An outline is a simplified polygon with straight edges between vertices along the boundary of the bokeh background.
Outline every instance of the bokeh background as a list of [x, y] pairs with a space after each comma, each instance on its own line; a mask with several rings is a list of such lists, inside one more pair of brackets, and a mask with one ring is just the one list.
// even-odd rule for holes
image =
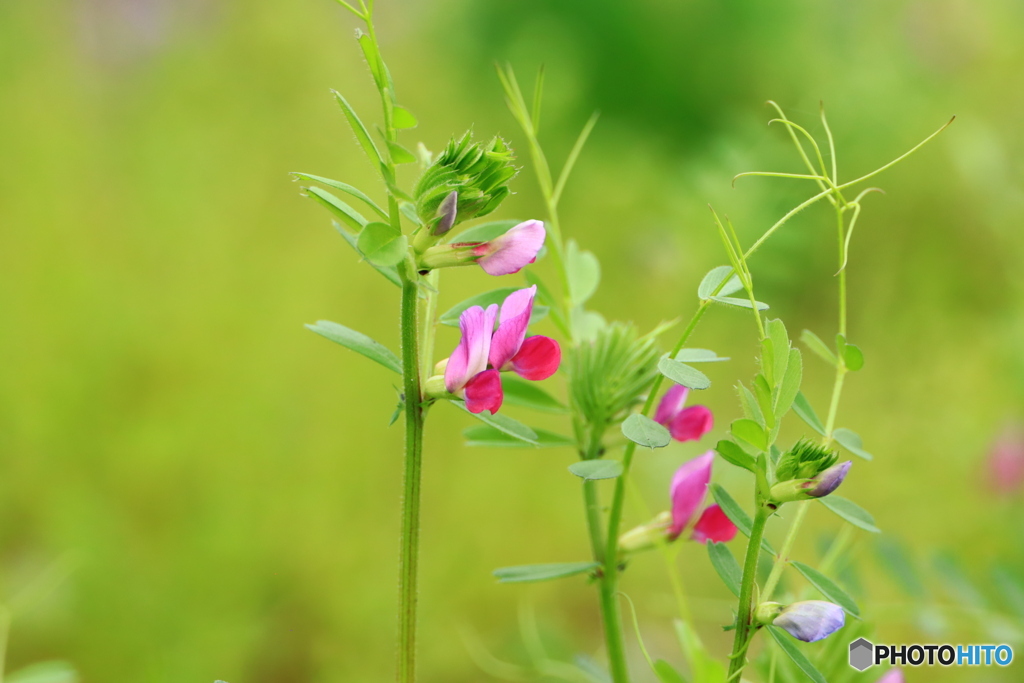
[[[341, 89], [368, 120], [377, 116], [371, 82], [353, 38], [354, 20], [330, 0], [6, 0], [0, 6], [0, 565], [3, 599], [16, 604], [7, 658], [9, 671], [47, 658], [72, 661], [86, 681], [281, 683], [388, 680], [392, 676], [401, 430], [386, 424], [396, 402], [393, 376], [302, 328], [318, 318], [337, 320], [397, 347], [397, 291], [357, 260], [286, 173], [307, 171], [345, 180], [381, 195], [328, 90]], [[600, 257], [605, 277], [592, 304], [609, 318], [633, 320], [643, 329], [693, 312], [697, 282], [724, 260], [705, 205], [729, 213], [748, 242], [810, 191], [787, 180], [730, 179], [744, 169], [801, 169], [764, 101], [774, 99], [817, 134], [819, 100], [824, 102], [837, 138], [840, 173], [852, 178], [898, 155], [956, 114], [957, 122], [932, 144], [876, 181], [888, 194], [868, 197], [852, 249], [850, 338], [865, 350], [867, 367], [849, 379], [839, 422], [860, 432], [876, 461], [857, 464], [843, 492], [873, 512], [884, 537], [858, 536], [848, 580], [882, 642], [1023, 642], [1024, 563], [1020, 490], [1006, 478], [994, 489], [986, 466], [994, 441], [1024, 413], [1024, 87], [1024, 5], [1015, 0], [710, 1], [706, 0], [378, 0], [382, 42], [402, 100], [422, 124], [403, 139], [439, 149], [451, 133], [503, 134], [524, 151], [491, 65], [508, 59], [526, 84], [542, 62], [549, 74], [542, 133], [552, 159], [561, 160], [592, 109], [603, 113], [563, 200], [564, 231]], [[529, 669], [530, 644], [539, 639], [554, 660], [600, 654], [595, 598], [581, 579], [522, 588], [494, 584], [494, 566], [584, 558], [586, 545], [578, 481], [566, 472], [571, 452], [467, 449], [459, 436], [469, 417], [440, 405], [431, 417], [426, 451], [420, 666], [423, 681], [485, 681]], [[753, 262], [761, 295], [797, 334], [803, 327], [834, 334], [834, 225], [821, 207], [788, 225]], [[738, 412], [732, 384], [751, 375], [756, 351], [749, 318], [732, 309], [710, 314], [693, 342], [735, 359], [710, 370], [714, 386], [701, 397], [719, 416], [711, 439], [640, 457], [631, 524], [664, 507], [669, 472], [717, 438]], [[636, 602], [645, 639], [655, 655], [680, 663], [667, 573], [654, 554], [635, 562], [622, 587]], [[725, 656], [730, 604], [701, 547], [681, 551], [678, 564], [708, 647]], [[910, 671], [909, 681], [1020, 681], [1021, 663], [1008, 670]], [[493, 285], [481, 272], [444, 273], [443, 308]], [[528, 168], [498, 217], [534, 217], [542, 210]], [[796, 550], [812, 563], [840, 523], [821, 510]], [[827, 368], [808, 355], [805, 392], [822, 407], [830, 381]], [[739, 496], [748, 482], [722, 464], [715, 477]], [[453, 330], [443, 331], [440, 350], [456, 344]]]

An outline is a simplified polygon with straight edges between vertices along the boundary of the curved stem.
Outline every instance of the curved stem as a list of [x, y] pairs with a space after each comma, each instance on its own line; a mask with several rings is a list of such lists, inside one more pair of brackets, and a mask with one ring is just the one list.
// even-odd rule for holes
[[401, 329], [406, 428], [401, 534], [399, 566], [399, 629], [397, 681], [401, 683], [412, 683], [415, 679], [415, 663], [418, 553], [420, 521], [420, 498], [424, 415], [419, 368], [419, 353], [417, 336], [418, 294], [416, 282], [403, 275], [401, 310]]
[[757, 510], [753, 521], [745, 558], [740, 592], [734, 642], [730, 660], [728, 683], [738, 680], [746, 664], [746, 652], [753, 630], [752, 618], [755, 583], [760, 548], [767, 521], [772, 513], [757, 499]]

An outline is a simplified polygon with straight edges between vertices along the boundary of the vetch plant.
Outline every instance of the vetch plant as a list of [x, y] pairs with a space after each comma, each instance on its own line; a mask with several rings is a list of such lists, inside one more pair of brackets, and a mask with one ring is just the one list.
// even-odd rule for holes
[[[848, 614], [860, 618], [857, 605], [829, 576], [826, 563], [817, 569], [789, 558], [802, 523], [815, 499], [856, 528], [877, 532], [869, 513], [834, 493], [853, 470], [838, 449], [870, 461], [858, 434], [836, 425], [845, 376], [864, 367], [864, 353], [848, 339], [846, 274], [850, 242], [866, 196], [878, 188], [861, 188], [866, 181], [913, 153], [940, 131], [890, 163], [851, 181], [840, 181], [835, 147], [823, 112], [820, 121], [828, 140], [828, 165], [817, 140], [774, 105], [807, 173], [752, 172], [736, 176], [770, 176], [811, 182], [818, 189], [744, 248], [731, 224], [712, 211], [712, 222], [725, 248], [728, 264], [712, 268], [699, 284], [694, 314], [665, 353], [658, 341], [674, 324], [664, 324], [645, 334], [630, 322], [611, 321], [587, 307], [600, 282], [601, 266], [594, 255], [563, 235], [558, 206], [576, 161], [596, 123], [596, 115], [587, 122], [556, 175], [539, 141], [544, 75], [540, 71], [529, 105], [511, 68], [497, 69], [509, 108], [522, 132], [545, 205], [544, 220], [501, 220], [460, 226], [498, 211], [518, 170], [510, 144], [498, 136], [480, 144], [468, 133], [452, 138], [436, 156], [421, 144], [416, 155], [399, 141], [400, 132], [416, 127], [416, 119], [401, 104], [375, 34], [373, 0], [337, 1], [366, 26], [356, 35], [382, 103], [376, 140], [342, 94], [335, 96], [359, 144], [376, 171], [388, 201], [382, 207], [350, 183], [304, 173], [296, 176], [311, 183], [305, 193], [333, 213], [336, 229], [359, 257], [400, 290], [401, 351], [398, 355], [368, 337], [339, 324], [321, 321], [309, 328], [401, 375], [402, 396], [393, 421], [405, 413], [404, 489], [400, 535], [398, 681], [415, 680], [417, 570], [421, 466], [425, 419], [435, 402], [448, 402], [483, 422], [464, 431], [470, 445], [572, 448], [579, 460], [568, 467], [580, 486], [591, 557], [576, 561], [507, 567], [494, 571], [500, 582], [511, 583], [588, 576], [596, 588], [610, 678], [615, 683], [630, 681], [621, 606], [621, 581], [643, 549], [680, 547], [679, 538], [705, 544], [710, 561], [737, 599], [733, 649], [723, 663], [710, 658], [688, 622], [685, 595], [676, 576], [671, 577], [683, 620], [676, 624], [692, 668], [704, 672], [694, 683], [738, 683], [756, 634], [763, 630], [812, 681], [825, 680], [792, 641], [819, 641], [842, 627]], [[801, 391], [805, 365], [782, 320], [766, 318], [767, 305], [756, 298], [751, 260], [760, 247], [800, 211], [823, 200], [833, 207], [836, 219], [838, 320], [834, 346], [805, 330], [800, 340], [832, 370], [835, 379], [824, 422]], [[730, 422], [728, 435], [710, 451], [680, 464], [669, 486], [670, 509], [624, 532], [625, 499], [638, 454], [702, 439], [714, 426], [714, 416], [703, 404], [686, 405], [691, 392], [709, 390], [712, 381], [698, 365], [728, 361], [709, 350], [686, 346], [706, 314], [714, 308], [739, 309], [751, 313], [759, 349], [758, 370], [752, 381], [736, 384], [743, 416]], [[519, 275], [524, 283], [475, 294], [442, 315], [437, 311], [441, 269], [476, 265], [495, 277]], [[752, 516], [711, 478], [715, 456], [751, 474]], [[772, 601], [783, 572], [794, 567], [826, 600]], [[565, 433], [534, 429], [507, 414], [505, 405], [564, 415]], [[451, 355], [435, 363], [437, 325], [459, 326], [461, 337]], [[816, 436], [780, 446], [780, 427], [793, 411]], [[767, 524], [785, 507], [790, 527], [778, 552], [764, 538]], [[399, 186], [396, 168], [419, 161], [421, 173], [408, 192]], [[565, 398], [558, 398], [537, 383], [563, 371]], [[738, 532], [748, 539], [741, 566], [726, 545]], [[530, 324], [546, 316], [559, 336], [529, 335]], [[663, 682], [683, 679], [666, 663], [648, 661]], [[774, 562], [768, 578], [758, 586], [756, 571], [763, 553]], [[533, 264], [547, 253], [555, 278], [548, 283]], [[827, 557], [836, 558], [844, 548], [838, 541]]]

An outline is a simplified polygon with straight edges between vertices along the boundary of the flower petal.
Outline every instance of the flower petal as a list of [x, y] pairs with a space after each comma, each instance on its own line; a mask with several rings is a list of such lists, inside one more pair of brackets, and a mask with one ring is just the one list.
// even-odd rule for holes
[[828, 495], [838, 488], [846, 477], [852, 465], [852, 461], [845, 461], [845, 462], [832, 466], [817, 476], [813, 481], [815, 485], [813, 489], [806, 492], [811, 496], [820, 498]]
[[467, 309], [460, 316], [461, 339], [450, 359], [445, 371], [445, 388], [451, 393], [456, 394], [463, 389], [472, 377], [486, 369], [494, 322], [498, 309], [497, 305], [492, 305], [485, 310], [479, 306], [474, 306]]
[[669, 538], [675, 538], [683, 531], [696, 511], [703, 504], [711, 474], [711, 470], [714, 457], [714, 451], [709, 451], [703, 455], [686, 462], [678, 468], [673, 478], [670, 489], [670, 494], [672, 505], [672, 524], [669, 529]]
[[489, 355], [489, 360], [492, 367], [496, 369], [503, 370], [520, 349], [524, 341], [531, 314], [537, 288], [535, 284], [530, 288], [518, 290], [509, 295], [501, 305], [499, 324], [491, 339]]
[[667, 427], [672, 419], [682, 410], [687, 398], [689, 389], [684, 386], [676, 384], [667, 391], [659, 403], [654, 416], [654, 421]]
[[503, 392], [500, 378], [500, 374], [497, 370], [491, 369], [479, 373], [469, 380], [465, 387], [465, 400], [467, 409], [473, 413], [479, 413], [487, 409], [493, 414], [499, 410], [503, 401]]
[[553, 375], [558, 369], [561, 359], [561, 351], [558, 342], [546, 336], [536, 335], [526, 339], [517, 354], [510, 361], [511, 367], [516, 373], [528, 380], [543, 380]]
[[905, 683], [905, 680], [901, 670], [897, 669], [892, 669], [886, 673], [880, 678], [878, 679], [877, 683]]
[[804, 601], [791, 604], [785, 608], [777, 618], [773, 621], [773, 625], [783, 628], [795, 638], [805, 642], [816, 642], [830, 635], [842, 627], [845, 623], [845, 614], [840, 606], [824, 601]]
[[696, 405], [685, 408], [678, 413], [667, 426], [673, 439], [681, 442], [697, 440], [713, 428], [713, 416], [710, 409], [702, 405]]
[[691, 539], [700, 543], [709, 541], [718, 542], [727, 542], [733, 539], [737, 532], [737, 528], [716, 503], [705, 509], [694, 527]]
[[543, 245], [546, 234], [543, 221], [531, 220], [515, 226], [504, 234], [478, 247], [475, 253], [483, 255], [478, 262], [486, 273], [497, 276], [516, 273], [525, 266], [535, 261], [537, 254]]

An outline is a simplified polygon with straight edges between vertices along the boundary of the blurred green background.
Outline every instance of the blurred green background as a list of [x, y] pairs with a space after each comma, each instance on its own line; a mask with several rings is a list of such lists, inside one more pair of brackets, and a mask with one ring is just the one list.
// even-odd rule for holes
[[[330, 0], [56, 0], [0, 2], [0, 571], [4, 600], [46, 583], [14, 616], [8, 668], [56, 657], [74, 662], [86, 681], [280, 683], [388, 680], [392, 677], [401, 430], [386, 425], [395, 403], [394, 376], [301, 328], [320, 318], [337, 320], [397, 348], [397, 291], [356, 259], [286, 172], [305, 171], [349, 181], [381, 196], [328, 89], [342, 90], [368, 120], [377, 116], [372, 85], [353, 38], [354, 20]], [[986, 488], [985, 459], [1000, 428], [1024, 414], [1024, 86], [1024, 5], [1016, 0], [733, 0], [447, 0], [436, 2], [378, 0], [379, 29], [401, 100], [422, 123], [403, 140], [438, 150], [451, 133], [504, 134], [521, 151], [526, 147], [504, 106], [492, 63], [509, 59], [526, 84], [542, 62], [549, 73], [542, 136], [559, 161], [592, 109], [603, 115], [563, 200], [563, 229], [602, 259], [604, 279], [593, 304], [610, 318], [635, 320], [642, 329], [692, 312], [701, 275], [724, 260], [706, 204], [729, 214], [748, 242], [811, 191], [793, 181], [730, 178], [744, 170], [801, 170], [782, 129], [767, 126], [769, 97], [816, 133], [818, 101], [824, 101], [838, 142], [840, 173], [849, 179], [891, 159], [957, 114], [956, 124], [922, 152], [876, 180], [888, 193], [867, 198], [850, 257], [851, 339], [865, 350], [867, 366], [849, 379], [839, 422], [860, 432], [877, 460], [856, 465], [843, 493], [873, 511], [886, 541], [858, 536], [852, 582], [882, 642], [1021, 642], [1024, 618], [1013, 610], [1013, 584], [989, 578], [996, 562], [1024, 582], [1021, 499]], [[458, 435], [469, 417], [439, 405], [428, 422], [423, 529], [420, 667], [423, 681], [484, 681], [504, 672], [481, 653], [526, 664], [519, 624], [536, 625], [553, 658], [600, 654], [595, 596], [581, 579], [522, 588], [494, 584], [494, 566], [584, 558], [587, 551], [578, 481], [566, 472], [570, 451], [467, 450]], [[753, 262], [760, 294], [791, 328], [834, 334], [834, 223], [820, 206], [788, 225]], [[749, 317], [733, 310], [715, 310], [692, 341], [735, 359], [710, 370], [715, 385], [700, 398], [717, 412], [719, 426], [705, 441], [641, 456], [637, 479], [647, 508], [664, 509], [671, 469], [715, 441], [738, 412], [732, 384], [751, 375], [756, 351]], [[654, 554], [635, 561], [622, 586], [636, 601], [646, 642], [655, 656], [681, 661], [671, 630], [673, 604], [665, 569]], [[705, 641], [724, 657], [730, 605], [701, 548], [690, 544], [678, 559]], [[443, 276], [442, 309], [495, 284], [475, 268]], [[1020, 681], [1021, 663], [1006, 671], [911, 671], [908, 681]], [[529, 168], [497, 216], [528, 218], [542, 212]], [[821, 510], [796, 550], [812, 562], [840, 522]], [[821, 410], [831, 381], [827, 367], [808, 356], [805, 391]], [[895, 547], [917, 568], [907, 587], [891, 576]], [[740, 496], [748, 482], [720, 463], [716, 478]], [[438, 352], [454, 347], [455, 333], [443, 331]], [[645, 521], [635, 500], [626, 523]], [[638, 681], [646, 676], [632, 638]]]

